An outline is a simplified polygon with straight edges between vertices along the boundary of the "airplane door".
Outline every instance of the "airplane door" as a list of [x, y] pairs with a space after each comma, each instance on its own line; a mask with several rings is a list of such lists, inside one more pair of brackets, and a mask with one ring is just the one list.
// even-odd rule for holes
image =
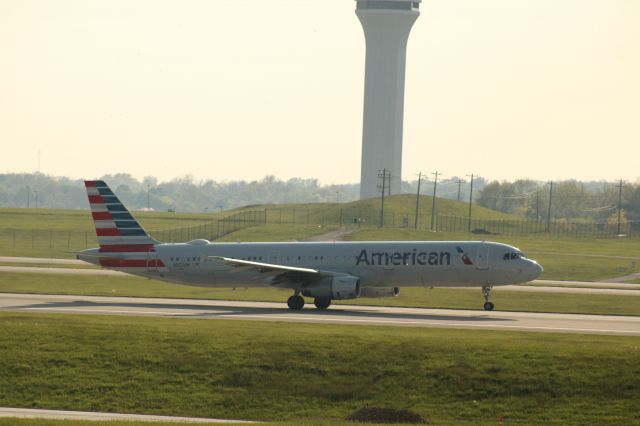
[[268, 262], [272, 264], [279, 264], [279, 251], [270, 251], [268, 257]]
[[153, 273], [157, 273], [158, 271], [158, 253], [153, 249], [152, 249], [147, 252], [147, 272]]
[[483, 244], [478, 248], [476, 262], [476, 268], [479, 269], [489, 269], [489, 247]]

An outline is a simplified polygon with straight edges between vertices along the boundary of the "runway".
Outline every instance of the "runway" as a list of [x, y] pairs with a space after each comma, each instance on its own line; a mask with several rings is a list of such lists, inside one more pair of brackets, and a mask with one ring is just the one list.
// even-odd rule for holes
[[626, 316], [512, 312], [493, 311], [401, 308], [342, 305], [335, 305], [326, 311], [319, 311], [314, 308], [307, 308], [298, 312], [292, 312], [282, 303], [142, 298], [17, 294], [0, 294], [0, 311], [21, 312], [47, 312], [52, 313], [118, 315], [266, 321], [385, 326], [451, 328], [485, 330], [522, 331], [640, 336], [640, 317]]
[[[493, 291], [509, 291], [539, 293], [586, 294], [640, 297], [640, 284], [626, 284], [602, 282], [558, 281], [537, 280], [525, 285], [516, 285], [496, 286]], [[107, 269], [60, 267], [8, 266], [0, 265], [0, 272], [15, 273], [38, 274], [103, 276], [124, 277], [131, 275], [119, 271]], [[69, 262], [85, 262], [68, 260], [64, 260], [59, 265], [76, 265]], [[450, 287], [461, 289], [477, 289], [477, 287]], [[22, 259], [14, 258], [0, 257], [0, 261], [4, 259]]]

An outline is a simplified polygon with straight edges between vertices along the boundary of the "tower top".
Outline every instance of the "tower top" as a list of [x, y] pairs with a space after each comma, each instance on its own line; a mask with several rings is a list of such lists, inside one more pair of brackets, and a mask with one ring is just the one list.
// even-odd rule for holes
[[374, 10], [419, 10], [419, 4], [422, 0], [356, 0], [357, 4], [357, 10], [367, 10], [365, 9]]

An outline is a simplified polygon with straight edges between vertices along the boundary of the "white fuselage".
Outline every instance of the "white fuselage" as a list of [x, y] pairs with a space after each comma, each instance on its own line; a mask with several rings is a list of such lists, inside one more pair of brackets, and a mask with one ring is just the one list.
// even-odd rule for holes
[[[108, 266], [132, 274], [173, 282], [208, 287], [249, 287], [273, 285], [295, 289], [296, 283], [271, 282], [274, 274], [250, 268], [235, 267], [220, 261], [218, 256], [263, 264], [315, 269], [321, 271], [359, 277], [362, 287], [417, 286], [488, 286], [520, 283], [533, 280], [541, 274], [542, 268], [534, 261], [523, 257], [517, 248], [504, 244], [487, 242], [398, 242], [246, 243], [210, 243], [200, 240], [188, 243], [164, 243], [155, 245], [148, 253], [118, 253], [119, 258], [138, 259], [135, 267]], [[97, 248], [81, 252], [79, 258], [92, 263], [102, 264], [103, 258], [99, 256]]]

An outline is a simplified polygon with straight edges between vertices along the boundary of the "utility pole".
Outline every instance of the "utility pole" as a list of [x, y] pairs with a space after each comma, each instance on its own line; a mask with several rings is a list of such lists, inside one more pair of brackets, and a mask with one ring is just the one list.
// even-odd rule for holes
[[460, 179], [459, 178], [457, 182], [458, 186], [458, 190], [457, 201], [460, 201], [461, 197], [461, 184], [464, 182]]
[[551, 232], [550, 231], [551, 211], [552, 207], [553, 184], [553, 183], [553, 181], [549, 181], [549, 202], [548, 206], [547, 225], [547, 232]]
[[416, 198], [416, 206], [415, 219], [415, 223], [414, 225], [415, 229], [418, 229], [419, 208], [420, 194], [420, 189], [422, 177], [421, 171], [418, 176], [418, 182]]
[[471, 174], [466, 176], [470, 176], [470, 191], [469, 200], [468, 219], [468, 232], [471, 232], [472, 211], [472, 206], [473, 188], [474, 174]]
[[30, 208], [30, 198], [31, 190], [30, 186], [27, 185], [26, 187], [27, 191], [27, 208]]
[[617, 235], [621, 235], [621, 221], [622, 201], [622, 188], [624, 187], [623, 182], [623, 180], [621, 179], [618, 186], [619, 191], [618, 204], [617, 226]]
[[35, 194], [35, 207], [37, 210], [38, 206], [38, 190], [34, 190]]
[[436, 200], [436, 197], [437, 183], [439, 172], [437, 171], [431, 174], [435, 175], [433, 191], [432, 203], [431, 222], [431, 229], [433, 232], [434, 228], [435, 222]]
[[390, 183], [390, 171], [388, 172], [386, 168], [381, 171], [383, 172], [378, 174], [378, 179], [382, 179], [381, 196], [381, 202], [380, 225], [381, 229], [384, 225], [384, 205], [386, 185], [387, 179], [388, 174], [389, 176], [389, 185]]

